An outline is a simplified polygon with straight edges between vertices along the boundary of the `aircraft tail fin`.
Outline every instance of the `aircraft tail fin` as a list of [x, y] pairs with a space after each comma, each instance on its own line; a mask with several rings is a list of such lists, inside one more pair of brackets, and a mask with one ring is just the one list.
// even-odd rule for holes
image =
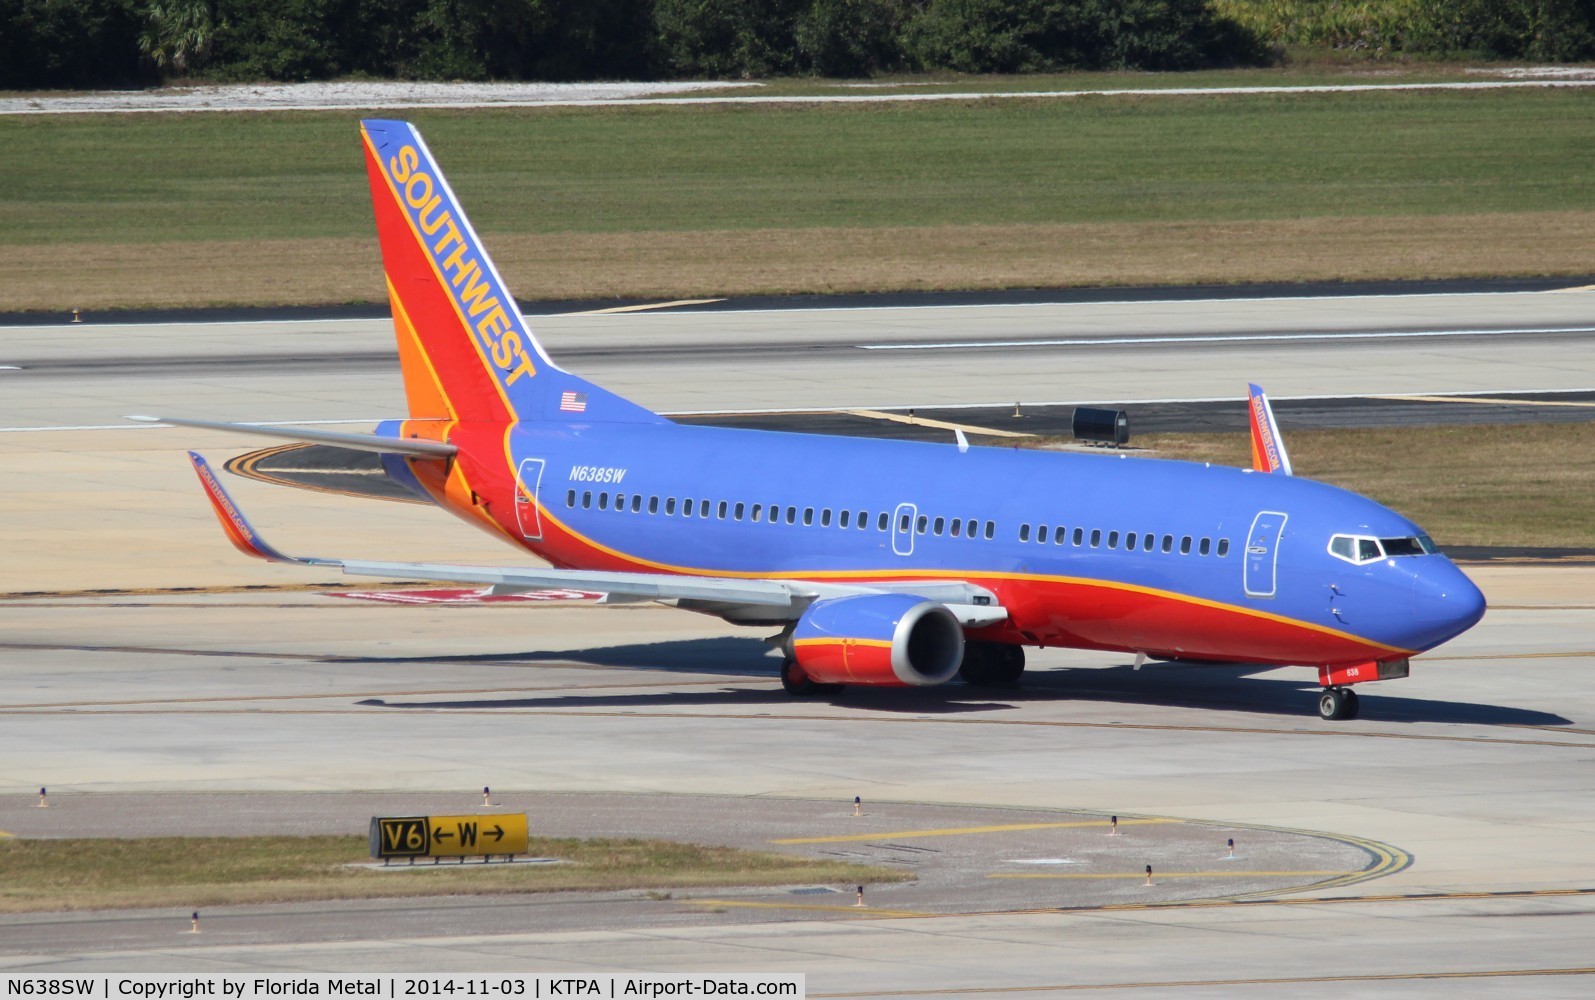
[[1257, 384], [1249, 384], [1249, 411], [1250, 433], [1253, 469], [1257, 471], [1293, 475], [1293, 469], [1270, 404], [1263, 390]]
[[557, 367], [532, 333], [418, 131], [408, 122], [372, 119], [361, 122], [366, 165], [411, 417], [514, 423], [521, 420], [662, 422], [660, 416]]

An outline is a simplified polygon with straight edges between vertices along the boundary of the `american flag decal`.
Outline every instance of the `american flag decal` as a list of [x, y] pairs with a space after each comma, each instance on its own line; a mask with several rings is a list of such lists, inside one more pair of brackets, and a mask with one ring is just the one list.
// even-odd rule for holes
[[560, 407], [561, 411], [578, 413], [585, 412], [587, 404], [587, 394], [573, 391], [566, 391], [561, 394]]

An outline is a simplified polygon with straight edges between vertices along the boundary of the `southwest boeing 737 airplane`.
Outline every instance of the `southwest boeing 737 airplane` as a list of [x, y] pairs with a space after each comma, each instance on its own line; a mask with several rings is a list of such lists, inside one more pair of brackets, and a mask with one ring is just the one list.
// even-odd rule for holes
[[1414, 523], [1377, 503], [1338, 488], [1294, 476], [1266, 396], [1251, 387], [1254, 469], [1052, 452], [682, 426], [559, 368], [534, 338], [416, 128], [401, 121], [368, 120], [361, 133], [410, 416], [366, 435], [164, 418], [165, 423], [252, 433], [379, 453], [386, 473], [421, 498], [552, 563], [552, 568], [512, 568], [291, 557], [262, 541], [199, 454], [193, 464], [232, 543], [251, 556], [380, 577], [486, 585], [496, 594], [565, 587], [602, 592], [607, 602], [656, 601], [778, 631], [783, 686], [794, 695], [836, 692], [844, 685], [937, 685], [959, 676], [974, 684], [1013, 684], [1022, 675], [1025, 646], [1086, 648], [1173, 659], [1317, 667], [1321, 715], [1330, 720], [1356, 717], [1355, 684], [1407, 676], [1410, 656], [1456, 637], [1482, 618], [1484, 596]]

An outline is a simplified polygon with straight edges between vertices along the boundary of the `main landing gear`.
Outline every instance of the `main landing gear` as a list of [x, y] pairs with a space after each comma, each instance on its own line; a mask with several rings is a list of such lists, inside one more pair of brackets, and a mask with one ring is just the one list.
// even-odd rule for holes
[[839, 683], [820, 683], [813, 681], [795, 660], [788, 658], [783, 661], [780, 674], [783, 687], [787, 694], [797, 697], [821, 696], [839, 694], [846, 686]]
[[1318, 702], [1320, 716], [1326, 720], [1334, 721], [1355, 719], [1359, 711], [1359, 702], [1357, 694], [1349, 688], [1329, 687], [1322, 691]]
[[1017, 686], [1025, 667], [1025, 656], [1022, 646], [1003, 643], [966, 641], [959, 675], [967, 684], [981, 686], [1008, 687]]

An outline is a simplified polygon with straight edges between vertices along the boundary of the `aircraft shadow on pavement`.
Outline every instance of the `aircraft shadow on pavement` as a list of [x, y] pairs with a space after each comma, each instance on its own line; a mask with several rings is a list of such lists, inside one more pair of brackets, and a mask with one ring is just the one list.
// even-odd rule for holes
[[[1225, 663], [1149, 663], [1137, 671], [1129, 664], [1100, 668], [1058, 669], [1026, 672], [1022, 694], [1012, 701], [1066, 700], [1116, 702], [1282, 715], [1315, 715], [1319, 684], [1310, 668], [1295, 668], [1289, 677], [1256, 676], [1279, 668], [1264, 665]], [[1359, 687], [1360, 719], [1377, 722], [1529, 726], [1568, 726], [1573, 721], [1557, 714], [1516, 707], [1404, 697], [1398, 693], [1400, 679]]]
[[[1276, 668], [1263, 665], [1223, 663], [1150, 663], [1136, 671], [1131, 665], [1031, 670], [1018, 687], [973, 687], [956, 681], [927, 689], [849, 687], [840, 694], [805, 699], [789, 697], [779, 686], [777, 654], [759, 638], [716, 637], [563, 650], [436, 657], [382, 658], [380, 662], [579, 664], [624, 670], [716, 676], [748, 681], [755, 687], [714, 687], [645, 693], [573, 693], [542, 696], [394, 702], [374, 698], [360, 704], [392, 708], [438, 709], [747, 707], [831, 704], [899, 714], [935, 714], [1009, 711], [1026, 704], [1065, 700], [1216, 710], [1294, 717], [1315, 716], [1318, 685], [1310, 669], [1300, 668], [1288, 677], [1260, 677]], [[1361, 719], [1376, 722], [1530, 726], [1567, 726], [1572, 721], [1557, 714], [1513, 707], [1402, 697], [1393, 681], [1361, 688]]]

